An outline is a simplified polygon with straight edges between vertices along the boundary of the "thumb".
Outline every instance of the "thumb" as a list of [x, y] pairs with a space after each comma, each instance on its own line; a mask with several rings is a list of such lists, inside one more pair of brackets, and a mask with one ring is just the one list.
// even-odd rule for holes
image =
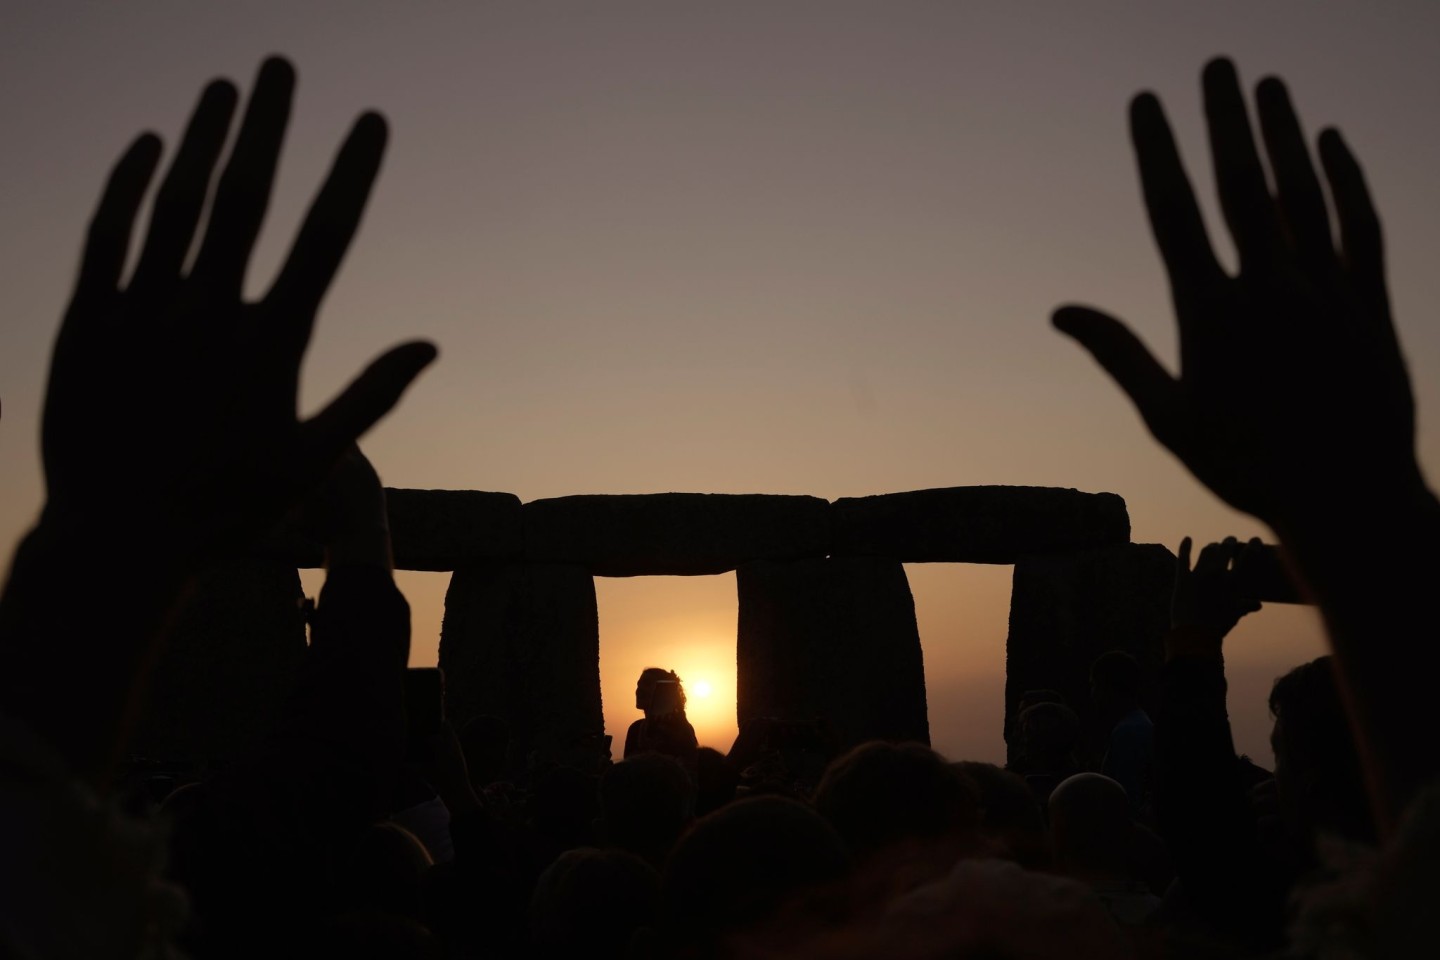
[[323, 470], [338, 459], [365, 432], [393, 408], [407, 388], [438, 355], [436, 347], [428, 342], [414, 341], [391, 349], [371, 363], [344, 391], [322, 410], [300, 426], [304, 448], [313, 459], [316, 470]]
[[1177, 383], [1126, 325], [1112, 316], [1090, 308], [1078, 306], [1063, 306], [1052, 314], [1052, 325], [1084, 347], [1130, 398], [1153, 433], [1158, 437], [1169, 420], [1176, 400]]

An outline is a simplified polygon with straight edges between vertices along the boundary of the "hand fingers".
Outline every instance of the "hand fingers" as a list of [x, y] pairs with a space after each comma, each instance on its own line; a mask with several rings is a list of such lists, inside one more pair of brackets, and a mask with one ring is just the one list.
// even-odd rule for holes
[[1236, 561], [1237, 566], [1243, 563], [1250, 563], [1260, 559], [1266, 554], [1266, 548], [1262, 540], [1257, 537], [1251, 537], [1240, 549]]
[[283, 328], [275, 332], [302, 348], [308, 342], [315, 314], [354, 236], [380, 166], [388, 136], [385, 120], [377, 114], [370, 113], [359, 118], [343, 145], [322, 189], [315, 199], [267, 300]]
[[1215, 258], [1193, 190], [1183, 166], [1175, 140], [1158, 99], [1148, 93], [1132, 100], [1130, 111], [1131, 136], [1139, 170], [1144, 198], [1153, 234], [1158, 245], [1173, 289], [1187, 293], [1224, 280], [1224, 274]]
[[1106, 314], [1084, 307], [1062, 307], [1055, 312], [1052, 321], [1055, 328], [1078, 341], [1111, 376], [1132, 400], [1153, 434], [1163, 443], [1170, 434], [1177, 388], [1175, 380], [1155, 359], [1137, 337], [1120, 321]]
[[1299, 121], [1284, 84], [1279, 78], [1269, 77], [1259, 84], [1256, 95], [1260, 125], [1276, 186], [1279, 206], [1292, 243], [1303, 267], [1312, 278], [1323, 281], [1331, 277], [1338, 265], [1325, 201]]
[[1234, 66], [1229, 60], [1221, 58], [1208, 63], [1203, 73], [1204, 100], [1214, 169], [1222, 208], [1239, 254], [1242, 274], [1273, 259], [1280, 249], [1281, 241], [1273, 203], [1256, 148], [1243, 95]]
[[1380, 222], [1359, 164], [1337, 130], [1329, 129], [1320, 134], [1319, 152], [1335, 205], [1340, 228], [1342, 252], [1347, 273], [1365, 303], [1385, 317], [1389, 316], [1388, 296], [1385, 289], [1383, 240]]
[[1228, 548], [1229, 541], [1219, 543], [1212, 543], [1207, 545], [1202, 549], [1195, 565], [1194, 572], [1198, 577], [1213, 576], [1225, 570], [1229, 562]]
[[294, 69], [283, 59], [271, 57], [261, 65], [233, 150], [218, 186], [205, 237], [191, 276], [217, 287], [222, 294], [240, 296], [246, 267], [267, 208], [280, 150], [289, 116], [295, 80]]
[[226, 81], [214, 81], [204, 90], [166, 177], [157, 194], [144, 248], [129, 287], [131, 292], [144, 296], [146, 292], [178, 280], [207, 196], [214, 167], [227, 135], [237, 99], [236, 89]]
[[161, 153], [160, 139], [147, 132], [133, 142], [113, 168], [89, 227], [75, 293], [76, 300], [112, 293], [117, 289], [127, 255], [135, 218]]
[[437, 352], [433, 344], [416, 341], [394, 348], [377, 359], [334, 400], [315, 416], [300, 426], [305, 455], [309, 461], [307, 472], [313, 479], [321, 476], [354, 441], [393, 408], [405, 390], [421, 371], [435, 359]]
[[1191, 569], [1192, 538], [1186, 536], [1181, 542], [1177, 559], [1178, 561], [1178, 570], [1184, 573], [1188, 573]]

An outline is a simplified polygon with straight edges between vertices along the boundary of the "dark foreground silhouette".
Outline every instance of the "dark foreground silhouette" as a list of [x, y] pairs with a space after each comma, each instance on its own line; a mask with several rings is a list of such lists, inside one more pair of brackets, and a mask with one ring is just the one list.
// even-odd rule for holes
[[[211, 187], [239, 100], [226, 81], [207, 87], [156, 194], [134, 272], [122, 277], [133, 227], [161, 154], [157, 138], [142, 135], [117, 162], [90, 226], [76, 288], [55, 345], [43, 421], [45, 511], [16, 550], [0, 608], [0, 797], [5, 802], [0, 863], [0, 954], [21, 957], [282, 956], [427, 957], [1220, 957], [1268, 955], [1429, 956], [1437, 950], [1427, 916], [1440, 865], [1428, 694], [1440, 663], [1424, 607], [1440, 561], [1401, 545], [1433, 539], [1440, 513], [1415, 461], [1413, 400], [1388, 309], [1379, 223], [1357, 162], [1334, 130], [1317, 141], [1327, 198], [1284, 85], [1268, 78], [1256, 89], [1259, 129], [1276, 190], [1271, 193], [1234, 66], [1219, 59], [1204, 69], [1205, 108], [1222, 209], [1241, 258], [1236, 277], [1218, 267], [1159, 101], [1140, 95], [1130, 113], [1145, 200], [1173, 290], [1181, 340], [1180, 376], [1171, 376], [1119, 321], [1084, 306], [1059, 309], [1054, 325], [1080, 342], [1133, 400], [1153, 434], [1216, 494], [1274, 529], [1296, 588], [1320, 606], [1333, 653], [1282, 676], [1272, 691], [1274, 774], [1235, 754], [1226, 714], [1223, 638], [1256, 604], [1244, 588], [1259, 544], [1182, 544], [1161, 671], [1151, 697], [1136, 659], [1110, 652], [1092, 664], [1090, 704], [1032, 690], [1015, 716], [1016, 769], [947, 760], [920, 743], [867, 742], [835, 756], [832, 718], [750, 720], [728, 755], [696, 744], [673, 673], [646, 671], [623, 761], [513, 765], [507, 724], [486, 716], [451, 730], [420, 682], [406, 682], [410, 612], [394, 584], [384, 488], [355, 444], [436, 355], [421, 341], [385, 353], [314, 418], [296, 418], [299, 369], [317, 309], [356, 230], [385, 146], [385, 122], [367, 113], [348, 135], [270, 292], [252, 304], [239, 295], [270, 191], [295, 81], [288, 63], [263, 65], [218, 182]], [[174, 613], [197, 575], [247, 551], [285, 516], [295, 514], [326, 551], [326, 573], [299, 682], [271, 737], [231, 763], [157, 781], [117, 764]], [[70, 596], [73, 558], [105, 556], [122, 543], [124, 561], [101, 560], [83, 603]], [[1097, 750], [1088, 749], [1081, 714], [1101, 718]], [[1413, 556], [1398, 568], [1374, 556]]]

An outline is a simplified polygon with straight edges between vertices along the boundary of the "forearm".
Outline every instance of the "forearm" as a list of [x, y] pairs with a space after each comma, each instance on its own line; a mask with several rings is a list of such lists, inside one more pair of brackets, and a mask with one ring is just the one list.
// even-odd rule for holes
[[[51, 516], [31, 531], [17, 548], [0, 605], [0, 711], [27, 724], [63, 756], [76, 774], [96, 785], [103, 784], [131, 729], [143, 699], [146, 674], [173, 616], [190, 584], [189, 572], [174, 552], [145, 537], [142, 530], [101, 529]], [[94, 563], [109, 552], [124, 553], [121, 562]]]
[[1414, 792], [1440, 775], [1440, 752], [1416, 748], [1416, 731], [1428, 728], [1434, 677], [1440, 674], [1440, 650], [1430, 608], [1434, 592], [1440, 587], [1440, 556], [1432, 547], [1440, 538], [1440, 503], [1417, 479], [1401, 488], [1356, 495], [1354, 508], [1327, 517], [1276, 525], [1290, 568], [1324, 616], [1339, 676], [1365, 764], [1373, 801], [1382, 832], [1393, 826]]
[[1205, 655], [1194, 650], [1178, 653], [1176, 641], [1184, 639], [1177, 630], [1167, 640], [1167, 661], [1161, 673], [1161, 702], [1156, 724], [1156, 810], [1158, 823], [1187, 894], [1211, 919], [1263, 940], [1275, 936], [1283, 916], [1284, 891], [1261, 853], [1254, 815], [1237, 773], [1237, 760], [1226, 708], [1226, 680], [1218, 648]]

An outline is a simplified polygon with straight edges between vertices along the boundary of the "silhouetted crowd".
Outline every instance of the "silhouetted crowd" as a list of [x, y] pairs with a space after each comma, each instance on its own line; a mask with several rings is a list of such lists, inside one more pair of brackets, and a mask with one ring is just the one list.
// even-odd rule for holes
[[[1088, 704], [1043, 689], [1025, 693], [1008, 728], [1009, 766], [948, 759], [921, 743], [838, 743], [826, 718], [751, 718], [727, 754], [700, 744], [685, 717], [682, 679], [661, 667], [642, 674], [621, 761], [602, 743], [518, 757], [503, 719], [478, 716], [454, 728], [438, 712], [439, 677], [408, 672], [409, 608], [394, 583], [384, 488], [355, 444], [437, 355], [430, 343], [406, 343], [381, 356], [311, 419], [295, 413], [300, 367], [316, 313], [358, 227], [388, 136], [380, 116], [364, 114], [349, 133], [270, 291], [246, 302], [242, 285], [271, 190], [295, 84], [292, 67], [275, 58], [264, 63], [232, 139], [239, 91], [223, 80], [207, 87], [156, 191], [137, 253], [129, 245], [162, 152], [156, 136], [141, 135], [115, 165], [90, 225], [74, 293], [55, 343], [42, 424], [45, 509], [12, 558], [0, 616], [0, 957], [489, 957], [742, 958], [1421, 957], [1440, 954], [1429, 911], [1440, 893], [1440, 797], [1431, 703], [1440, 657], [1428, 595], [1440, 581], [1440, 508], [1415, 459], [1415, 409], [1387, 298], [1380, 226], [1358, 163], [1334, 129], [1318, 137], [1318, 169], [1282, 82], [1267, 78], [1255, 89], [1258, 141], [1234, 66], [1216, 59], [1203, 72], [1205, 111], [1220, 204], [1240, 261], [1234, 276], [1219, 266], [1159, 100], [1142, 94], [1131, 105], [1131, 128], [1146, 205], [1173, 293], [1181, 355], [1178, 375], [1168, 372], [1119, 320], [1087, 307], [1061, 307], [1053, 324], [1083, 345], [1131, 398], [1151, 432], [1216, 495], [1274, 530], [1295, 587], [1323, 613], [1331, 654], [1286, 673], [1271, 691], [1273, 772], [1236, 753], [1227, 716], [1223, 639], [1257, 604], [1244, 588], [1261, 543], [1181, 544], [1158, 685], [1118, 649], [1093, 662]], [[298, 686], [270, 735], [246, 755], [189, 776], [160, 778], [123, 758], [157, 652], [197, 575], [245, 552], [280, 523], [298, 524], [326, 548], [326, 568]]]

